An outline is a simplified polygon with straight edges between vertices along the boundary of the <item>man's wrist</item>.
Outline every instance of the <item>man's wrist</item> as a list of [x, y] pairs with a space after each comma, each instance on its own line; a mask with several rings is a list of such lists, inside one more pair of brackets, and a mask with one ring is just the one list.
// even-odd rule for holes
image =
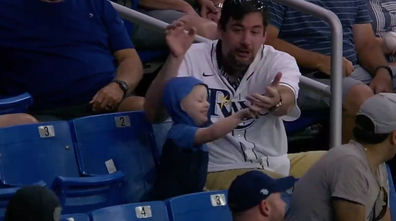
[[378, 76], [392, 79], [393, 77], [393, 73], [392, 69], [388, 66], [378, 66], [374, 71], [374, 77], [377, 77]]

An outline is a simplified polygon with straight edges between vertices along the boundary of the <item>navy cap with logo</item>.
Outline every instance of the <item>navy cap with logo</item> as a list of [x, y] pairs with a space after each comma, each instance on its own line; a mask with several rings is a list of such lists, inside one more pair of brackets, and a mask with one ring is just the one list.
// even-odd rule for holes
[[294, 186], [296, 179], [291, 176], [283, 178], [278, 179], [274, 179], [264, 173], [260, 171], [250, 171], [239, 176], [233, 181], [228, 191], [228, 204], [230, 209], [233, 214], [238, 213], [246, 211], [258, 205], [269, 196], [274, 193], [279, 193], [284, 192], [290, 189]]

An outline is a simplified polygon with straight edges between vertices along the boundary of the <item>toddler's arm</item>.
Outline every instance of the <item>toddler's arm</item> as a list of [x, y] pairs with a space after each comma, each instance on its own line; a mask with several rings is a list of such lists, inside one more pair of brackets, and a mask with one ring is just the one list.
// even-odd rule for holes
[[199, 128], [195, 134], [194, 141], [195, 144], [204, 144], [218, 139], [226, 135], [233, 130], [241, 123], [243, 119], [248, 118], [254, 117], [249, 108], [247, 108], [233, 114], [227, 118], [223, 118], [218, 121], [210, 126], [206, 128]]

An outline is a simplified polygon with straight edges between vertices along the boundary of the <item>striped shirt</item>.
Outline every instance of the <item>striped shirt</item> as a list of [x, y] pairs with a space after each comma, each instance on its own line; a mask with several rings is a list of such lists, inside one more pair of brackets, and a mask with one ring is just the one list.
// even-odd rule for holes
[[[375, 33], [378, 37], [382, 37], [384, 36], [386, 32], [392, 31], [396, 32], [396, 1], [394, 0], [369, 0], [369, 10], [371, 17], [373, 20], [372, 25]], [[395, 55], [387, 56], [388, 61], [392, 61], [390, 62], [396, 61], [396, 57]]]
[[[276, 27], [279, 31], [279, 38], [303, 49], [317, 52], [322, 54], [329, 55], [331, 54], [331, 27], [325, 21], [307, 14], [295, 10], [289, 7], [281, 5], [270, 0], [267, 0], [269, 9], [271, 13], [270, 20], [270, 24]], [[352, 29], [354, 24], [363, 24], [370, 23], [371, 19], [368, 10], [367, 0], [307, 0], [307, 1], [315, 4], [332, 11], [339, 17], [343, 27], [343, 56], [355, 64], [357, 63], [357, 55], [355, 50], [355, 46], [353, 42], [353, 34]]]

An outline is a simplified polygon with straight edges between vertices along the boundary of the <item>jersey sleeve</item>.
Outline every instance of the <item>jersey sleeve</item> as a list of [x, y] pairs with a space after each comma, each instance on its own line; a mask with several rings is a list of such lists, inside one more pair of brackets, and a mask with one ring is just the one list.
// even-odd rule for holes
[[295, 98], [295, 104], [286, 116], [282, 116], [283, 121], [294, 121], [300, 117], [301, 112], [297, 104], [297, 100], [299, 92], [299, 85], [301, 74], [296, 61], [293, 57], [286, 53], [282, 53], [275, 59], [271, 69], [270, 70], [270, 74], [271, 72], [274, 78], [277, 73], [282, 73], [282, 77], [279, 84], [289, 88], [293, 91]]
[[105, 3], [103, 3], [103, 8], [101, 18], [106, 28], [108, 35], [108, 39], [110, 48], [112, 52], [113, 53], [114, 53], [120, 50], [126, 49], [130, 49], [135, 48], [133, 44], [119, 15], [110, 2], [106, 0], [101, 0]]
[[367, 202], [368, 198], [367, 193], [369, 181], [366, 178], [364, 169], [365, 167], [362, 162], [355, 157], [351, 156], [345, 156], [340, 158], [334, 162], [333, 166], [329, 167], [328, 175], [330, 180], [330, 191], [331, 197], [356, 203], [363, 205]]
[[183, 124], [177, 124], [173, 126], [172, 127], [169, 132], [168, 137], [174, 141], [178, 147], [187, 149], [191, 149], [195, 147], [194, 143], [195, 137], [195, 135], [198, 129], [197, 127], [185, 125]]
[[193, 76], [192, 72], [193, 66], [192, 68], [191, 56], [189, 52], [187, 52], [184, 57], [183, 61], [179, 68], [177, 75], [177, 77], [186, 77]]

